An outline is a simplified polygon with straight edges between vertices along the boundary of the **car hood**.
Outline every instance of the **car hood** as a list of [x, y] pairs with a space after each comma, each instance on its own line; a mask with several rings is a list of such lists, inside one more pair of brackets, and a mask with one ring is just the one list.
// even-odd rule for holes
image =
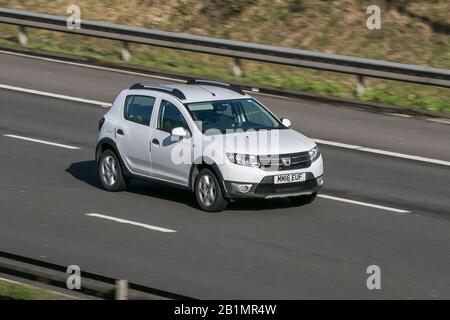
[[228, 152], [258, 155], [284, 154], [308, 151], [316, 145], [312, 140], [292, 129], [279, 129], [275, 130], [251, 131], [230, 133], [223, 135], [215, 136], [216, 141], [224, 145]]

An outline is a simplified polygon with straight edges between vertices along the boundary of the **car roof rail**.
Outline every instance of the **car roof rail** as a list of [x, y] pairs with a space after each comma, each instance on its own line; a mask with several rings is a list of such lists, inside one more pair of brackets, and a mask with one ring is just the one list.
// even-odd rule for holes
[[176, 88], [173, 88], [165, 86], [149, 84], [138, 83], [134, 83], [129, 89], [135, 90], [137, 89], [150, 90], [162, 92], [173, 95], [174, 96], [181, 100], [185, 100], [187, 98], [186, 97], [182, 91]]
[[228, 89], [233, 91], [242, 95], [246, 95], [245, 94], [241, 88], [237, 85], [226, 83], [216, 81], [206, 80], [194, 79], [190, 79], [185, 83], [187, 84], [200, 85], [206, 85], [215, 86]]

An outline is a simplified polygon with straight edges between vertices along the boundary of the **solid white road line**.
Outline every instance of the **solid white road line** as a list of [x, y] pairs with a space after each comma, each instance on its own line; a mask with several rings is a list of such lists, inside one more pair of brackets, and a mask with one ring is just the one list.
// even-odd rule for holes
[[384, 114], [395, 116], [406, 118], [413, 118], [413, 116], [412, 115], [397, 113], [386, 113]]
[[11, 55], [18, 56], [35, 59], [44, 61], [53, 62], [70, 65], [100, 70], [119, 73], [144, 77], [157, 79], [176, 82], [185, 83], [185, 80], [178, 79], [169, 77], [152, 75], [140, 72], [130, 71], [112, 68], [108, 67], [104, 67], [87, 64], [74, 62], [42, 57], [25, 54], [18, 53], [1, 50], [0, 49], [0, 53]]
[[361, 148], [361, 146], [353, 145], [337, 142], [325, 140], [313, 138], [313, 141], [319, 144], [323, 144], [337, 147], [349, 149], [357, 149]]
[[29, 285], [16, 281], [15, 281], [8, 279], [0, 277], [0, 280], [6, 282], [13, 284], [16, 284], [25, 286], [29, 286]]
[[46, 141], [38, 139], [31, 138], [17, 135], [9, 134], [5, 134], [2, 136], [18, 139], [33, 142], [49, 145], [59, 147], [73, 150], [77, 150], [82, 149], [79, 147], [62, 144]]
[[[31, 285], [16, 281], [0, 277], [0, 281], [4, 281], [5, 282], [22, 286], [35, 289], [39, 289], [40, 288]], [[50, 293], [66, 297], [73, 299], [79, 299], [76, 297], [72, 296], [62, 293], [51, 290], [45, 290]]]
[[0, 84], [0, 89], [3, 89], [16, 91], [33, 94], [44, 96], [61, 99], [78, 102], [100, 106], [104, 108], [108, 108], [112, 105], [110, 103], [99, 101], [80, 98], [64, 95], [51, 93], [43, 91], [28, 89], [20, 87], [13, 86], [2, 84]]
[[155, 226], [141, 223], [123, 219], [105, 215], [96, 213], [90, 213], [85, 215], [88, 215], [86, 216], [96, 217], [109, 220], [114, 221], [119, 223], [128, 224], [141, 227], [148, 229], [162, 232], [169, 233], [177, 232], [177, 231], [160, 227]]
[[436, 118], [428, 118], [425, 120], [430, 121], [443, 124], [450, 124], [450, 119]]
[[398, 213], [410, 213], [410, 211], [399, 209], [394, 208], [385, 206], [377, 205], [369, 203], [358, 201], [348, 199], [337, 197], [320, 194], [316, 196], [322, 198], [332, 200], [349, 203], [363, 206], [370, 207], [383, 210], [390, 211]]
[[[442, 160], [429, 158], [418, 156], [400, 153], [365, 147], [356, 145], [352, 145], [338, 142], [319, 139], [313, 139], [316, 143], [349, 149], [379, 154], [394, 157], [407, 159], [436, 164], [447, 166], [450, 166], [450, 162]], [[0, 83], [0, 88], [12, 90], [45, 96], [79, 102], [96, 105], [105, 108], [109, 108], [111, 105], [111, 103], [104, 102], [80, 98], [57, 94], [41, 91], [6, 85]]]
[[321, 144], [339, 147], [341, 148], [352, 149], [360, 151], [378, 154], [383, 155], [400, 158], [419, 161], [447, 166], [450, 166], [450, 162], [442, 160], [423, 157], [418, 156], [414, 155], [400, 153], [371, 148], [367, 148], [362, 146], [352, 145], [331, 141], [324, 140], [320, 139], [313, 139], [316, 143]]
[[[119, 69], [110, 67], [105, 67], [82, 63], [61, 60], [59, 59], [42, 57], [29, 54], [20, 53], [2, 50], [0, 50], [0, 53], [10, 55], [23, 57], [45, 61], [76, 66], [106, 71], [125, 74], [151, 78], [181, 83], [185, 83], [185, 80], [174, 78], [167, 76], [158, 76], [140, 72], [124, 70]], [[278, 95], [262, 93], [259, 92], [259, 88], [251, 88], [251, 91], [245, 90], [243, 91], [255, 93], [266, 96], [270, 96], [278, 98], [291, 99], [293, 98], [290, 98]], [[450, 124], [450, 120], [446, 119], [441, 119], [429, 118], [424, 120], [447, 124]], [[385, 114], [408, 118], [414, 117], [406, 114], [397, 113], [387, 113]]]

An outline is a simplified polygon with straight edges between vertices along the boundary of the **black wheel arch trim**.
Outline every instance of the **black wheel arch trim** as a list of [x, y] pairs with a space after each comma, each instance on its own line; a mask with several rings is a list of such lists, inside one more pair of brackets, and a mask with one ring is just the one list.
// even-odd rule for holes
[[203, 157], [200, 162], [200, 158], [194, 162], [191, 167], [189, 175], [189, 186], [192, 191], [194, 191], [195, 179], [199, 173], [198, 166], [204, 166], [212, 170], [216, 176], [219, 181], [220, 186], [223, 194], [225, 198], [229, 198], [230, 196], [226, 188], [223, 176], [220, 170], [218, 165], [215, 162], [211, 161], [206, 161]]
[[121, 166], [122, 172], [125, 176], [130, 177], [132, 176], [132, 174], [128, 169], [125, 164], [122, 158], [115, 142], [115, 141], [110, 138], [106, 137], [107, 138], [102, 138], [97, 144], [95, 151], [95, 159], [97, 163], [100, 159], [100, 158], [102, 151], [102, 147], [106, 145], [111, 148], [117, 157], [119, 161]]

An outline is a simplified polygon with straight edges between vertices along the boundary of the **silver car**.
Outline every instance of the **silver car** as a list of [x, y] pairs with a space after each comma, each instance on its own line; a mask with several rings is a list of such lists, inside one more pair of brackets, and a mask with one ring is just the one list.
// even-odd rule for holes
[[289, 198], [296, 204], [312, 203], [323, 184], [323, 161], [317, 146], [313, 141], [291, 128], [289, 119], [279, 119], [259, 102], [234, 85], [201, 80], [190, 80], [186, 84], [166, 85], [150, 85], [138, 83], [120, 93], [109, 110], [99, 122], [99, 134], [96, 153], [100, 181], [106, 190], [117, 191], [125, 189], [131, 178], [148, 179], [165, 183], [193, 191], [199, 207], [207, 211], [222, 211], [231, 199], [248, 198], [268, 199], [273, 198]]

